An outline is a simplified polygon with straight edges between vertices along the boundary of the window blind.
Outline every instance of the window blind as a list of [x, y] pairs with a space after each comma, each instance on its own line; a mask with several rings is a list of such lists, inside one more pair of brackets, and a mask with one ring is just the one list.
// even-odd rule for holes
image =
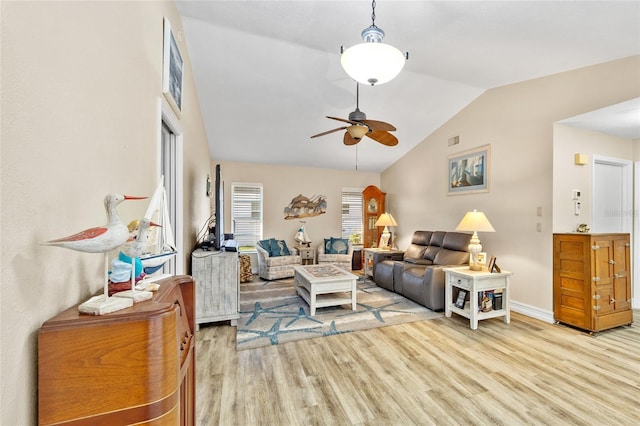
[[262, 184], [250, 183], [232, 183], [232, 231], [237, 242], [240, 248], [255, 247], [257, 242], [262, 239], [263, 229], [263, 189]]
[[353, 234], [359, 235], [361, 241], [363, 232], [363, 206], [362, 189], [358, 188], [342, 188], [342, 214], [341, 216], [342, 238], [348, 238]]

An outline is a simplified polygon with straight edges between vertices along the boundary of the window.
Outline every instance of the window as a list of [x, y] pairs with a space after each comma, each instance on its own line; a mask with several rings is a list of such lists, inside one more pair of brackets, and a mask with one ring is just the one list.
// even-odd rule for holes
[[248, 183], [232, 183], [232, 203], [231, 207], [232, 231], [240, 249], [244, 251], [254, 250], [257, 242], [262, 239], [263, 225], [263, 189], [262, 184]]
[[363, 227], [363, 206], [362, 189], [358, 188], [342, 188], [342, 216], [341, 220], [342, 226], [342, 238], [349, 238], [353, 235], [357, 236], [352, 239], [352, 241], [358, 243], [362, 241]]

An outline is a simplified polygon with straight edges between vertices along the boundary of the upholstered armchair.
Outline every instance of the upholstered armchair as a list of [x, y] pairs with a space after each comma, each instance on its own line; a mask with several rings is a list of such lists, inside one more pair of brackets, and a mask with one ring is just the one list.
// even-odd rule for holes
[[336, 238], [329, 238], [324, 240], [324, 243], [319, 246], [317, 250], [317, 254], [318, 264], [328, 263], [333, 264], [347, 271], [351, 271], [352, 267], [353, 244], [346, 239]]
[[283, 278], [294, 277], [294, 271], [293, 266], [301, 264], [301, 258], [295, 248], [288, 248], [284, 240], [276, 240], [272, 239], [259, 241], [256, 246], [258, 263], [258, 274], [260, 278], [267, 280], [273, 280]]

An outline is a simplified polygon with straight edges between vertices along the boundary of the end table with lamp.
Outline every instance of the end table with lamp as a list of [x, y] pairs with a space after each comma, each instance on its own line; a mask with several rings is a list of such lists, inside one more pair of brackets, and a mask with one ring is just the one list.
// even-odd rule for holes
[[466, 231], [473, 232], [473, 235], [468, 246], [470, 254], [469, 270], [477, 271], [481, 271], [483, 266], [478, 263], [478, 256], [482, 250], [482, 246], [478, 237], [477, 232], [495, 232], [495, 230], [483, 212], [479, 212], [475, 209], [471, 212], [467, 212], [456, 228], [456, 231]]

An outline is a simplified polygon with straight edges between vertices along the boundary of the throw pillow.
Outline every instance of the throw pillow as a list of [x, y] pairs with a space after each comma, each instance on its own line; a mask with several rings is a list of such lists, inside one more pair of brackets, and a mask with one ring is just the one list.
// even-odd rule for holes
[[271, 244], [271, 252], [270, 256], [275, 257], [282, 256], [286, 256], [290, 255], [290, 252], [284, 240], [278, 240], [272, 239]]
[[330, 249], [329, 254], [347, 254], [348, 252], [348, 241], [347, 239], [337, 238], [331, 238], [331, 245]]
[[324, 241], [324, 253], [326, 254], [330, 254], [332, 238], [325, 238]]
[[271, 239], [265, 239], [267, 240], [262, 240], [258, 241], [258, 243], [262, 249], [263, 248], [266, 252], [267, 250], [268, 255], [271, 256]]

